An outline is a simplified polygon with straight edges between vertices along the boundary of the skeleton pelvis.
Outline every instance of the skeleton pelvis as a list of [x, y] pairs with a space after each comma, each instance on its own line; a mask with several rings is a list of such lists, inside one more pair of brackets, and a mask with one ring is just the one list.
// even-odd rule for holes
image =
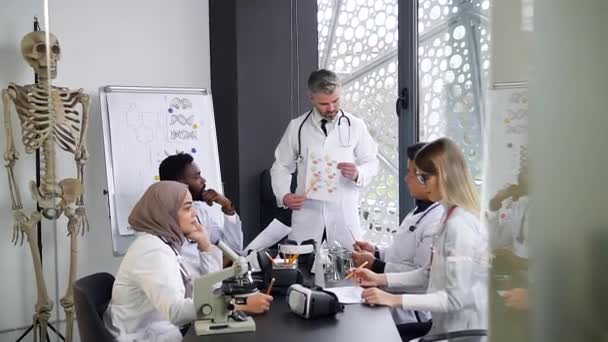
[[63, 180], [58, 184], [62, 191], [61, 197], [63, 202], [67, 204], [72, 204], [84, 193], [84, 189], [82, 183], [77, 179], [71, 178], [67, 178]]
[[84, 188], [78, 179], [70, 178], [66, 178], [51, 187], [51, 191], [45, 191], [44, 193], [37, 187], [36, 182], [30, 180], [30, 190], [32, 197], [42, 209], [42, 214], [48, 219], [56, 219], [61, 215], [65, 207], [74, 203], [84, 193]]

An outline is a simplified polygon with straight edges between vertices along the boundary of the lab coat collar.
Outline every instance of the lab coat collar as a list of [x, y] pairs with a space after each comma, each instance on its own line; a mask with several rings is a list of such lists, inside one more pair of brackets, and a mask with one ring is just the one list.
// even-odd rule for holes
[[420, 200], [416, 199], [415, 202], [416, 208], [414, 212], [414, 214], [415, 214], [426, 211], [429, 207], [433, 205], [435, 202], [423, 200]]
[[448, 212], [449, 214], [450, 208], [454, 205], [451, 205], [444, 201], [441, 201], [440, 204], [443, 208], [445, 214], [443, 215], [447, 216]]

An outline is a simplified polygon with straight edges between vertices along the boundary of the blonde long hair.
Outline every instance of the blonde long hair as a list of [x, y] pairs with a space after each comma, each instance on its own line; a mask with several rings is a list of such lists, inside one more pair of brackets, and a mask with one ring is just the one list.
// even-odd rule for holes
[[463, 154], [460, 148], [451, 140], [447, 138], [441, 138], [427, 144], [416, 154], [415, 161], [417, 168], [421, 171], [438, 177], [439, 190], [442, 197], [441, 201], [451, 206], [458, 206], [476, 215], [480, 214], [480, 203], [479, 196]]

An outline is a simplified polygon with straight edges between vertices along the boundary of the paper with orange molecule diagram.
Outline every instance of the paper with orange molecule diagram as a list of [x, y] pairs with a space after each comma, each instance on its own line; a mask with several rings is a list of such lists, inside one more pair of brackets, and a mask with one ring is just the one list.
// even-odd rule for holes
[[308, 154], [306, 172], [305, 192], [304, 195], [309, 199], [333, 202], [339, 200], [341, 172], [337, 167], [338, 163], [350, 161], [353, 159], [351, 150], [350, 154], [347, 149], [309, 149]]

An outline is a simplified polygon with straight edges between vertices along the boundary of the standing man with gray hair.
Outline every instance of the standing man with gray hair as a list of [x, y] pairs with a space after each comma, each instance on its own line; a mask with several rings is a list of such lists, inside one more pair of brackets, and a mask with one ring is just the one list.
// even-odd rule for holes
[[[299, 243], [312, 238], [319, 243], [326, 239], [329, 246], [337, 244], [346, 248], [353, 248], [353, 233], [358, 239], [362, 234], [358, 213], [359, 197], [359, 190], [369, 184], [377, 172], [378, 165], [377, 154], [377, 145], [371, 136], [364, 122], [350, 113], [346, 113], [340, 108], [341, 88], [338, 78], [332, 71], [321, 69], [311, 73], [308, 82], [308, 87], [312, 109], [291, 121], [275, 151], [275, 161], [271, 169], [272, 187], [279, 206], [292, 209], [292, 231], [289, 238]], [[306, 197], [306, 170], [309, 149], [320, 150], [339, 149], [347, 154], [349, 160], [338, 160], [339, 184], [335, 200], [331, 201], [314, 200]], [[291, 175], [297, 170], [297, 188], [294, 194], [290, 192]]]

